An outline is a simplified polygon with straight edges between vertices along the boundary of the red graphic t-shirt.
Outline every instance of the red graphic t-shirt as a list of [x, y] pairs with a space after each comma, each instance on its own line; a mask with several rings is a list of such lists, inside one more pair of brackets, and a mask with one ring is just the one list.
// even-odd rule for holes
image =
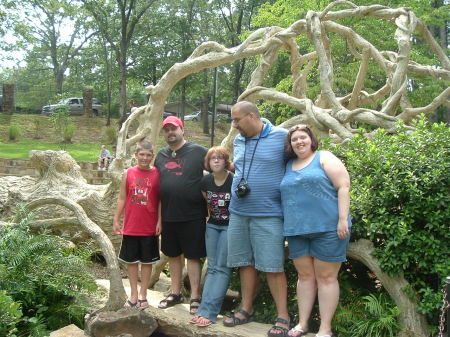
[[125, 206], [125, 218], [122, 233], [123, 235], [146, 236], [153, 235], [156, 233], [156, 225], [158, 220], [159, 188], [160, 181], [158, 170], [154, 167], [149, 170], [143, 170], [136, 166], [127, 170], [127, 177], [126, 186], [127, 196]]

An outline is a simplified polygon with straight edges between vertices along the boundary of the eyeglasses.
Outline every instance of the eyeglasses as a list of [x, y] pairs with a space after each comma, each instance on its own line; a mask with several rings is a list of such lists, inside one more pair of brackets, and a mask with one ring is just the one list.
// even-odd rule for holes
[[210, 161], [217, 161], [215, 160], [219, 161], [224, 160], [224, 157], [220, 157], [212, 156], [211, 158], [210, 156]]
[[232, 119], [232, 123], [236, 125], [237, 123], [238, 125], [240, 121], [250, 115], [250, 113], [247, 114], [240, 118], [236, 118]]

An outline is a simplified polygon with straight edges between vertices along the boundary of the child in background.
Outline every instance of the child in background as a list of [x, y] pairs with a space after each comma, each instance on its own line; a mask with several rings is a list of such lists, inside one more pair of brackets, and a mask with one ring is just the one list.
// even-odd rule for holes
[[107, 150], [105, 145], [102, 145], [101, 148], [98, 159], [98, 170], [106, 170], [110, 159], [111, 157], [110, 152]]
[[[152, 265], [160, 259], [158, 236], [161, 232], [161, 210], [159, 193], [159, 171], [151, 165], [154, 154], [152, 145], [145, 141], [138, 144], [135, 154], [137, 165], [126, 170], [122, 177], [116, 212], [113, 220], [114, 232], [118, 235], [123, 235], [119, 256], [119, 260], [127, 264], [127, 268], [131, 292], [125, 306], [143, 308], [148, 307], [147, 295], [152, 269]], [[139, 263], [141, 264], [141, 286], [139, 292], [137, 288]], [[123, 226], [120, 222], [123, 212], [125, 212]]]

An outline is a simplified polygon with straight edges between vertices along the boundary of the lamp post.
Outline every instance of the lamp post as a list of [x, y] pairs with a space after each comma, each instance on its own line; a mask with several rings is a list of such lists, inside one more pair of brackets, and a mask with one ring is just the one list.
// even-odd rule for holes
[[215, 119], [217, 111], [216, 105], [216, 101], [218, 82], [217, 84], [218, 76], [218, 72], [217, 68], [218, 67], [214, 68], [214, 73], [213, 92], [212, 98], [213, 112], [212, 117], [211, 136], [211, 147], [214, 146], [215, 126]]

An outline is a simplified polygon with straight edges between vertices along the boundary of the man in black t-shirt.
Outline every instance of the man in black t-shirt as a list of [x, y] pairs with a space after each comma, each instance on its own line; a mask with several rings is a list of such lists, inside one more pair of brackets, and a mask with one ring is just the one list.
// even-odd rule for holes
[[187, 142], [184, 138], [184, 128], [181, 120], [174, 116], [169, 116], [163, 122], [163, 133], [168, 145], [159, 152], [154, 163], [160, 173], [160, 191], [162, 210], [162, 219], [163, 223], [161, 249], [164, 254], [169, 257], [169, 269], [171, 277], [171, 292], [165, 299], [161, 301], [159, 307], [163, 309], [170, 307], [182, 301], [181, 290], [182, 262], [181, 253], [187, 260], [187, 267], [191, 288], [191, 303], [190, 310], [191, 314], [195, 314], [200, 303], [200, 283], [201, 271], [200, 258], [206, 257], [205, 240], [205, 221], [207, 214], [206, 204], [200, 189], [200, 182], [203, 176], [204, 158], [207, 152], [206, 148], [191, 142]]

